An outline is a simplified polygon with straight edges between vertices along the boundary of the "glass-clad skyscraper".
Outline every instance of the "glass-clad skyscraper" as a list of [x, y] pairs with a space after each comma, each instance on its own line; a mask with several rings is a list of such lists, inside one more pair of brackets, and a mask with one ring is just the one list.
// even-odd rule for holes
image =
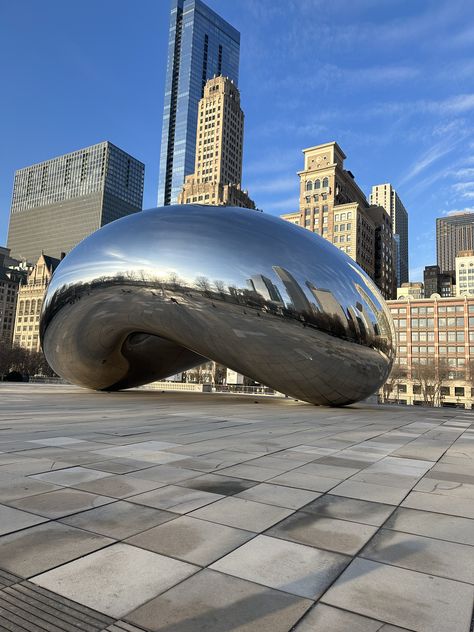
[[194, 171], [194, 164], [198, 107], [206, 81], [215, 75], [225, 75], [238, 84], [240, 40], [240, 33], [200, 0], [172, 0], [170, 22], [160, 162], [158, 205], [175, 203], [186, 176]]

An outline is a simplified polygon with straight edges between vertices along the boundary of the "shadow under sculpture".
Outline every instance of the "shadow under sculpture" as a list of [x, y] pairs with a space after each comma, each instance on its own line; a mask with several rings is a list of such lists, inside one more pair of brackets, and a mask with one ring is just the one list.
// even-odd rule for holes
[[76, 246], [58, 266], [45, 297], [40, 328], [42, 344], [47, 360], [56, 373], [72, 383], [98, 390], [117, 390], [157, 381], [211, 359], [285, 394], [318, 405], [342, 405], [365, 399], [385, 382], [393, 362], [395, 338], [390, 314], [374, 282], [345, 254], [316, 234], [270, 215], [247, 209], [193, 205], [178, 205], [139, 212], [106, 225]]

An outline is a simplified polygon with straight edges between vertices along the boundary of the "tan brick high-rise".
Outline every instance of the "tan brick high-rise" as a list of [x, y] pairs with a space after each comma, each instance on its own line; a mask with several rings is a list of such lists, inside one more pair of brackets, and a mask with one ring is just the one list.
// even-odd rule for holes
[[319, 234], [350, 256], [375, 280], [385, 298], [396, 297], [396, 286], [394, 274], [394, 248], [391, 216], [381, 207], [369, 206], [366, 197], [357, 184], [352, 173], [344, 168], [345, 154], [335, 141], [302, 150], [304, 154], [304, 169], [298, 173], [300, 180], [299, 217], [297, 213], [288, 213], [280, 217]]
[[39, 330], [39, 326], [42, 304], [45, 294], [53, 273], [61, 260], [42, 254], [28, 276], [26, 284], [20, 287], [16, 308], [16, 313], [14, 335], [14, 344], [28, 349], [34, 351], [40, 351]]
[[199, 103], [194, 173], [187, 176], [181, 192], [178, 197], [178, 204], [194, 203], [255, 208], [255, 204], [241, 188], [244, 114], [240, 106], [240, 94], [233, 82], [226, 77], [220, 76], [208, 80], [204, 88], [204, 94]]

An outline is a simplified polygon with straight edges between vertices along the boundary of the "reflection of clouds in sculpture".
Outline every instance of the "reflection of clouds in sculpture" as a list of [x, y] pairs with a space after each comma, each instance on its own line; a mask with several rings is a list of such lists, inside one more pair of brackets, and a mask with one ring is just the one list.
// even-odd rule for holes
[[109, 224], [79, 244], [58, 267], [46, 296], [40, 332], [46, 357], [58, 374], [73, 382], [97, 389], [124, 388], [153, 381], [193, 366], [209, 358], [294, 397], [319, 404], [343, 404], [365, 398], [384, 382], [393, 361], [391, 316], [373, 283], [348, 257], [317, 235], [270, 216], [245, 209], [184, 205], [142, 212]]

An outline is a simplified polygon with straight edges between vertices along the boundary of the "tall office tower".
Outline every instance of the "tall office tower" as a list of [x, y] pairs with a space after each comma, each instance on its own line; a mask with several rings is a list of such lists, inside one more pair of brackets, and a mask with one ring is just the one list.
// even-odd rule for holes
[[474, 250], [474, 213], [468, 213], [460, 212], [458, 213], [453, 213], [445, 217], [436, 219], [437, 255], [437, 263], [441, 270], [439, 271], [454, 274], [455, 268], [455, 258], [460, 251]]
[[37, 260], [36, 264], [28, 274], [27, 282], [19, 288], [16, 310], [14, 334], [14, 344], [28, 349], [32, 351], [40, 351], [39, 326], [42, 303], [48, 286], [54, 271], [59, 264], [61, 260], [42, 254], [41, 254]]
[[15, 312], [17, 301], [17, 297], [20, 285], [26, 280], [27, 268], [18, 261], [11, 258], [9, 249], [0, 246], [0, 346], [5, 345], [11, 345], [15, 319]]
[[408, 250], [408, 214], [396, 191], [389, 182], [385, 184], [372, 186], [372, 191], [370, 195], [370, 204], [378, 206], [382, 206], [390, 216], [392, 221], [394, 235], [397, 246], [396, 263], [396, 273], [398, 285], [408, 282], [409, 275]]
[[300, 180], [300, 204], [299, 217], [293, 212], [280, 217], [323, 236], [357, 262], [377, 284], [385, 298], [392, 298], [397, 294], [393, 278], [394, 258], [392, 224], [389, 214], [381, 207], [370, 207], [364, 194], [357, 184], [352, 173], [344, 168], [345, 154], [335, 141], [303, 150], [304, 156], [304, 169], [298, 173]]
[[142, 206], [144, 174], [144, 165], [133, 157], [106, 141], [17, 171], [15, 176], [7, 246], [11, 249], [12, 256], [35, 263], [43, 251], [58, 259], [62, 252], [67, 252], [84, 238], [102, 226], [114, 220], [141, 210]]
[[213, 76], [222, 75], [230, 78], [237, 86], [239, 67], [240, 33], [218, 15], [199, 0], [172, 0], [168, 46], [168, 52], [160, 159], [158, 201], [159, 206], [175, 203], [186, 176], [193, 172], [196, 143], [196, 127], [199, 101], [203, 95], [206, 81]]
[[178, 204], [198, 202], [206, 204], [255, 208], [255, 204], [241, 188], [244, 114], [240, 106], [240, 95], [236, 86], [227, 77], [219, 76], [209, 80], [205, 85], [203, 98], [199, 102], [194, 173], [187, 176], [178, 198]]

